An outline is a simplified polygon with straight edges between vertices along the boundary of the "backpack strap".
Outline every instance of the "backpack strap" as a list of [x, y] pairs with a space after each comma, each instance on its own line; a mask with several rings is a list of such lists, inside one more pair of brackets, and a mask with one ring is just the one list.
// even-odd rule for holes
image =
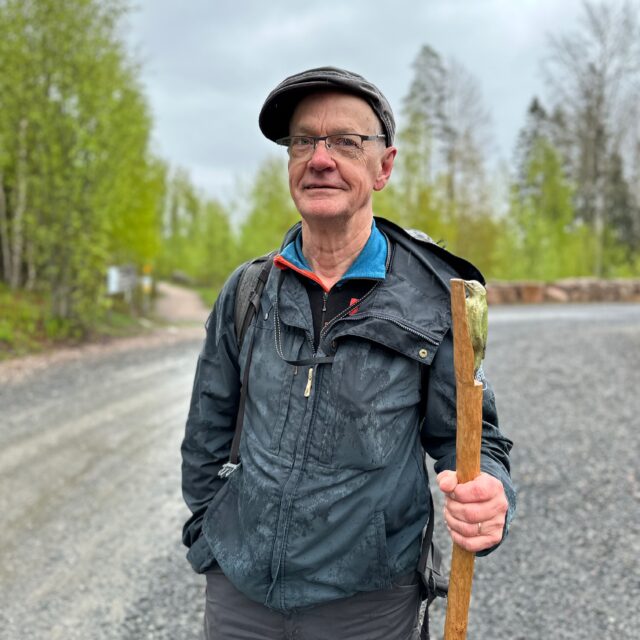
[[241, 275], [237, 286], [234, 309], [234, 319], [238, 348], [241, 349], [246, 332], [259, 307], [260, 298], [268, 277], [276, 251], [259, 257], [249, 262]]
[[[260, 306], [260, 300], [273, 263], [273, 258], [276, 252], [271, 252], [250, 262], [244, 270], [237, 285], [234, 309], [234, 319], [238, 348], [241, 349], [247, 331]], [[218, 474], [219, 478], [227, 478], [239, 466], [239, 449], [243, 423], [248, 383], [255, 333], [254, 331], [251, 335], [242, 383], [233, 439], [230, 450], [229, 461], [223, 465]]]
[[[431, 491], [429, 487], [430, 514], [422, 540], [421, 551], [418, 566], [418, 571], [421, 580], [422, 598], [426, 603], [423, 620], [420, 632], [420, 640], [430, 640], [429, 623], [429, 606], [436, 597], [446, 597], [448, 592], [448, 577], [444, 574], [441, 566], [442, 562], [442, 554], [433, 539], [434, 523], [435, 519], [434, 504]], [[423, 365], [421, 374], [422, 382], [422, 389], [420, 406], [421, 428], [426, 417], [427, 391], [430, 370], [428, 366]]]
[[433, 540], [434, 522], [435, 518], [433, 498], [429, 490], [430, 514], [425, 533], [423, 537], [420, 558], [418, 566], [418, 571], [421, 581], [422, 597], [425, 601], [425, 610], [420, 632], [420, 640], [430, 640], [429, 623], [429, 607], [436, 597], [446, 597], [448, 593], [448, 577], [443, 574], [441, 566], [442, 560], [441, 552]]

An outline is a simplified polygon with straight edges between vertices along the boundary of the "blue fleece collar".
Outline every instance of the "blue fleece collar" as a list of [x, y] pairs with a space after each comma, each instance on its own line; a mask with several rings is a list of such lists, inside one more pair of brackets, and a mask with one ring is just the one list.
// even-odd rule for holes
[[[361, 278], [382, 280], [386, 277], [387, 246], [386, 238], [377, 227], [375, 221], [372, 221], [371, 233], [365, 245], [355, 260], [337, 284], [349, 279]], [[300, 231], [294, 240], [287, 245], [281, 253], [281, 257], [302, 271], [312, 272], [302, 252], [302, 235]]]

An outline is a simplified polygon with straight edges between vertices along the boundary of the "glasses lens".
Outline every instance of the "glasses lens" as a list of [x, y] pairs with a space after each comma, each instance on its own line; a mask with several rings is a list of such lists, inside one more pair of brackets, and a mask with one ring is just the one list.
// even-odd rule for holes
[[362, 152], [362, 141], [359, 135], [352, 134], [337, 134], [328, 137], [326, 142], [330, 151], [337, 155], [349, 158], [357, 157]]
[[302, 136], [294, 136], [289, 138], [289, 142], [288, 147], [290, 155], [294, 157], [304, 157], [312, 153], [314, 146], [314, 140], [312, 137]]
[[347, 158], [355, 158], [360, 156], [363, 150], [363, 142], [361, 136], [356, 134], [335, 134], [319, 139], [312, 136], [293, 136], [280, 139], [276, 142], [288, 147], [289, 155], [294, 158], [307, 158], [311, 156], [316, 145], [316, 140], [324, 140], [326, 149], [331, 155]]

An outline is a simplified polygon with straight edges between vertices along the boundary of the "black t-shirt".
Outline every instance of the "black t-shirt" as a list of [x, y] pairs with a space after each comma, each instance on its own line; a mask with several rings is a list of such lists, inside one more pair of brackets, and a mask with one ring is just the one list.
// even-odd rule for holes
[[314, 349], [318, 348], [322, 328], [335, 317], [364, 296], [375, 284], [376, 280], [355, 278], [346, 280], [342, 283], [337, 283], [329, 292], [325, 293], [321, 286], [309, 278], [303, 275], [295, 273], [305, 287], [308, 294], [313, 319], [314, 335]]

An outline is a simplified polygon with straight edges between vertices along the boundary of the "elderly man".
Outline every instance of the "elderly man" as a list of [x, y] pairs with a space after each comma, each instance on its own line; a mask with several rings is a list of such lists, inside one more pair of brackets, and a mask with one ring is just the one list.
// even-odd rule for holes
[[[512, 443], [498, 431], [493, 392], [485, 380], [481, 476], [467, 484], [457, 484], [455, 472], [455, 388], [448, 283], [451, 277], [483, 279], [472, 265], [372, 214], [372, 193], [384, 188], [390, 177], [397, 151], [393, 144], [395, 125], [392, 110], [380, 90], [357, 74], [330, 67], [309, 70], [287, 78], [270, 93], [258, 121], [265, 136], [288, 149], [290, 193], [301, 217], [275, 257], [256, 314], [244, 340], [237, 339], [236, 302], [244, 264], [227, 280], [207, 324], [207, 336], [199, 359], [183, 447], [183, 493], [193, 515], [185, 525], [183, 537], [193, 569], [207, 576], [205, 631], [207, 639], [270, 639], [403, 640], [415, 637], [422, 590], [418, 568], [423, 530], [430, 517], [430, 497], [423, 449], [435, 460], [439, 487], [446, 495], [445, 520], [453, 540], [470, 551], [486, 553], [502, 541], [516, 504], [507, 459]], [[240, 464], [220, 470], [228, 461], [240, 404]]]

